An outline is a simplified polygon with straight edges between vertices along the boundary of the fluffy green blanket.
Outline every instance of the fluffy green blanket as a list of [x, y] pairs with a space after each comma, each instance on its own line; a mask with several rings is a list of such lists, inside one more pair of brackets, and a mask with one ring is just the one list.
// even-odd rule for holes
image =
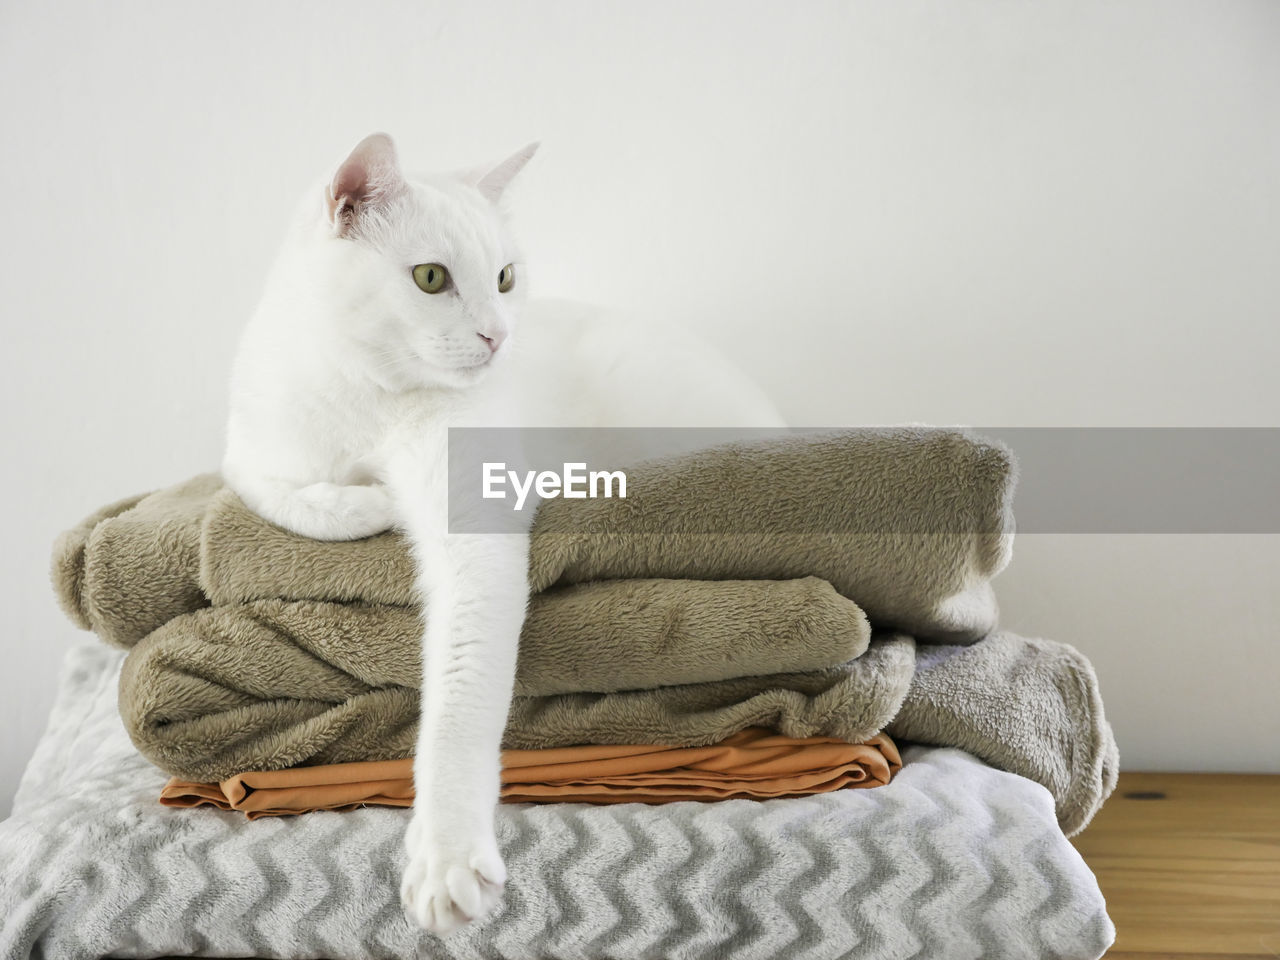
[[[994, 628], [998, 612], [989, 582], [1010, 560], [1014, 463], [1006, 449], [953, 430], [861, 430], [733, 445], [643, 465], [628, 472], [627, 499], [547, 500], [539, 509], [533, 530], [529, 582], [534, 595], [555, 586], [621, 579], [700, 581], [820, 578], [863, 609], [874, 624], [938, 642], [973, 642]], [[119, 502], [92, 515], [60, 538], [54, 549], [54, 583], [63, 606], [75, 621], [115, 645], [129, 646], [173, 617], [199, 608], [271, 598], [412, 605], [413, 579], [407, 547], [395, 532], [353, 542], [317, 542], [276, 528], [248, 511], [216, 475], [205, 475], [167, 490]]]

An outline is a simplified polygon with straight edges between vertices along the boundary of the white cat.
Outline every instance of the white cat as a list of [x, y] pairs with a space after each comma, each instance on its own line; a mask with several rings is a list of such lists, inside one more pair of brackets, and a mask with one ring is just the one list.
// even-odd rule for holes
[[534, 154], [535, 144], [482, 172], [408, 179], [401, 171], [391, 138], [376, 133], [362, 141], [331, 177], [307, 195], [241, 342], [234, 368], [223, 476], [249, 506], [266, 518], [301, 535], [330, 540], [357, 539], [399, 526], [411, 542], [426, 617], [421, 721], [415, 764], [416, 801], [406, 839], [408, 859], [400, 893], [409, 915], [424, 928], [443, 934], [488, 912], [499, 899], [506, 872], [494, 835], [501, 737], [511, 696], [517, 645], [527, 602], [528, 536], [446, 533], [447, 428], [462, 425], [649, 426], [779, 426], [782, 418], [754, 385], [695, 337], [653, 324], [627, 325], [575, 304], [525, 304], [526, 269], [498, 204], [507, 185]]

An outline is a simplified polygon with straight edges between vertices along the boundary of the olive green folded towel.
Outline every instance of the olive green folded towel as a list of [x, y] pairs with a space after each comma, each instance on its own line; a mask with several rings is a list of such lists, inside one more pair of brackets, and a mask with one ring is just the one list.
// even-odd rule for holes
[[[629, 471], [627, 499], [548, 500], [538, 509], [531, 542], [530, 591], [602, 580], [653, 579], [692, 581], [822, 579], [864, 610], [873, 625], [940, 642], [974, 642], [995, 627], [998, 611], [989, 580], [1007, 565], [1012, 545], [1014, 462], [1007, 449], [956, 429], [902, 428], [787, 437], [724, 447], [641, 465]], [[269, 598], [413, 605], [413, 569], [403, 537], [393, 532], [354, 542], [321, 542], [292, 534], [255, 516], [212, 474], [104, 510], [60, 537], [54, 548], [53, 577], [59, 600], [73, 620], [115, 645], [128, 647], [178, 614], [202, 608]]]
[[[349, 761], [401, 758], [413, 754], [419, 712], [420, 622], [412, 610], [392, 606], [258, 600], [246, 604], [212, 607], [176, 618], [141, 641], [127, 656], [120, 682], [120, 708], [126, 727], [141, 752], [169, 774], [196, 781], [222, 780], [236, 772]], [[582, 744], [661, 743], [692, 746], [715, 743], [751, 725], [766, 726], [794, 737], [828, 735], [859, 743], [883, 729], [898, 711], [914, 672], [914, 642], [905, 636], [881, 638], [860, 656], [817, 668], [639, 688], [620, 687], [612, 692], [557, 693], [565, 684], [549, 677], [538, 655], [522, 649], [504, 747], [528, 749]], [[591, 659], [597, 674], [615, 673], [608, 650]], [[552, 601], [535, 617], [557, 616]]]

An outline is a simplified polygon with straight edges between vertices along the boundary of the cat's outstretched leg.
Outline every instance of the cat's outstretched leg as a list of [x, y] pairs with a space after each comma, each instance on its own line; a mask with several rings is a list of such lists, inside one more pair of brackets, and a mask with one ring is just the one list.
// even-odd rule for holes
[[348, 540], [361, 539], [390, 529], [395, 523], [394, 504], [386, 488], [382, 484], [346, 485], [323, 482], [300, 485], [277, 479], [248, 477], [237, 471], [224, 471], [229, 483], [250, 509], [279, 526], [301, 535], [322, 540]]
[[512, 691], [518, 642], [527, 600], [527, 539], [526, 535], [448, 535], [441, 541], [415, 545], [421, 571], [420, 580], [427, 607], [421, 721], [414, 767], [416, 800], [406, 842], [408, 859], [401, 887], [402, 900], [410, 916], [424, 928], [442, 935], [488, 913], [498, 903], [506, 874], [494, 834], [494, 815], [499, 797], [500, 749]]
[[498, 902], [507, 876], [495, 836], [494, 818], [499, 797], [501, 740], [511, 700], [519, 638], [527, 603], [528, 536], [523, 534], [449, 535], [445, 532], [444, 479], [413, 470], [408, 481], [391, 479], [401, 513], [401, 521], [413, 547], [420, 590], [426, 606], [423, 656], [422, 711], [414, 766], [415, 802], [406, 841], [407, 862], [401, 885], [402, 902], [409, 916], [424, 929], [443, 935], [489, 913]]

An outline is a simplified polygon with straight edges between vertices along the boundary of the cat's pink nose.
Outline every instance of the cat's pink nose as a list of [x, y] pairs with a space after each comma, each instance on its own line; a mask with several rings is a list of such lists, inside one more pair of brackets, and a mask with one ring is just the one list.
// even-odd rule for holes
[[505, 331], [495, 330], [489, 335], [477, 332], [477, 334], [486, 344], [489, 348], [491, 352], [496, 352], [505, 340], [507, 335]]

